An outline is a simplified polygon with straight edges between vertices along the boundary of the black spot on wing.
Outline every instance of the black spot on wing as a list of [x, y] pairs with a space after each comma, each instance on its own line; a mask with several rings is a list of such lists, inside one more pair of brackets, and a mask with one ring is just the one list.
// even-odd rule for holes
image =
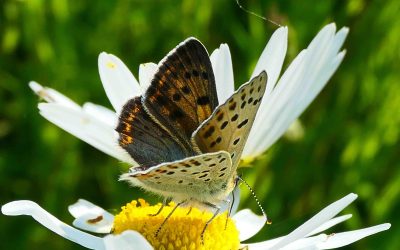
[[210, 100], [208, 96], [202, 96], [197, 99], [197, 104], [200, 105], [208, 105], [210, 102]]
[[240, 129], [241, 128], [248, 123], [248, 119], [246, 119], [242, 121], [242, 122], [236, 127]]

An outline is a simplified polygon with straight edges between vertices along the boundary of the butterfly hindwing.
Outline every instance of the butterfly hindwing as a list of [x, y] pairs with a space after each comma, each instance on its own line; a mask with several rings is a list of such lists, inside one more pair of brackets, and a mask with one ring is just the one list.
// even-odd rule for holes
[[252, 79], [247, 83], [241, 86], [225, 103], [216, 108], [211, 117], [204, 121], [197, 130], [193, 133], [192, 142], [195, 145], [204, 153], [214, 152], [222, 150], [229, 152], [231, 155], [233, 167], [237, 167], [241, 155], [254, 120], [266, 87], [267, 75], [265, 71]]
[[225, 198], [227, 189], [233, 184], [233, 176], [236, 174], [232, 167], [232, 163], [228, 152], [222, 151], [199, 155], [173, 162], [163, 163], [145, 170], [139, 168], [131, 168], [130, 172], [122, 175], [120, 179], [129, 181], [135, 186], [140, 186], [148, 190], [166, 197], [178, 197], [183, 200], [186, 199], [209, 200], [210, 196], [221, 198]]
[[184, 158], [193, 154], [191, 149], [187, 149], [179, 143], [179, 140], [169, 134], [162, 128], [158, 124], [153, 121], [143, 108], [140, 97], [135, 97], [127, 102], [124, 106], [121, 113], [118, 126], [117, 126], [116, 130], [119, 134], [119, 145], [123, 148], [130, 154], [133, 159], [143, 167], [153, 166], [163, 162], [175, 161], [175, 160]]
[[161, 61], [148, 89], [142, 98], [143, 103], [145, 108], [152, 117], [156, 121], [167, 130], [178, 137], [181, 141], [189, 146], [192, 132], [206, 119], [210, 116], [212, 112], [218, 104], [214, 75], [209, 57], [207, 52], [203, 45], [197, 40], [193, 38], [189, 38], [179, 45], [172, 51]]

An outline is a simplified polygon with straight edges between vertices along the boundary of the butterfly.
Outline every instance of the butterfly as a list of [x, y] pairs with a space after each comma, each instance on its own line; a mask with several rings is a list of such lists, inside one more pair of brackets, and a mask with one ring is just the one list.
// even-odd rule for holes
[[208, 52], [199, 40], [192, 38], [188, 38], [174, 49], [160, 62], [148, 88], [142, 96], [131, 99], [123, 107], [116, 130], [119, 134], [119, 143], [139, 165], [130, 169], [128, 173], [123, 174], [120, 179], [166, 198], [171, 198], [180, 204], [188, 202], [193, 204], [208, 205], [215, 207], [225, 200], [235, 187], [237, 175], [236, 171], [239, 164], [240, 158], [265, 90], [267, 82], [267, 75], [264, 71], [243, 85], [229, 98], [223, 103], [219, 105], [214, 75]]

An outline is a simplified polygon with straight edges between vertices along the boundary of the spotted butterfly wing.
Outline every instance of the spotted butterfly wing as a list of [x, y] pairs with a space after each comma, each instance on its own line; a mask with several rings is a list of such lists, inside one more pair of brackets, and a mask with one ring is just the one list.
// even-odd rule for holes
[[212, 112], [218, 104], [214, 75], [208, 53], [202, 44], [194, 38], [189, 38], [179, 45], [172, 51], [161, 61], [149, 87], [142, 98], [143, 105], [153, 119], [156, 121], [166, 130], [177, 137], [187, 148], [191, 148], [190, 138], [194, 130], [206, 119], [210, 116]]
[[184, 147], [177, 138], [172, 136], [155, 122], [154, 122], [143, 108], [140, 97], [135, 97], [127, 102], [124, 106], [121, 113], [118, 126], [117, 126], [116, 130], [119, 134], [119, 145], [124, 148], [137, 163], [140, 164], [142, 169], [159, 164], [163, 162], [168, 162], [187, 157], [194, 154], [192, 150]]
[[224, 151], [198, 155], [173, 162], [163, 163], [153, 167], [144, 170], [139, 168], [131, 168], [130, 172], [122, 175], [120, 179], [128, 181], [133, 185], [141, 187], [147, 190], [165, 197], [172, 197], [176, 200], [195, 200], [201, 202], [208, 202], [217, 204], [226, 198], [233, 188], [235, 172], [232, 167], [232, 163], [229, 153]]
[[223, 104], [216, 108], [211, 117], [204, 121], [200, 126], [193, 134], [192, 143], [198, 146], [201, 151], [205, 153], [214, 152], [222, 150], [230, 152], [233, 166], [236, 168], [240, 160], [241, 155], [249, 134], [266, 87], [267, 75], [265, 70], [247, 83], [243, 85]]

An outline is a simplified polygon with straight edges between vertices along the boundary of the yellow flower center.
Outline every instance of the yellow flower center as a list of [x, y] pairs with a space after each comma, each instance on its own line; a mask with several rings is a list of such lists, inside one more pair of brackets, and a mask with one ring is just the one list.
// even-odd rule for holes
[[164, 207], [158, 215], [154, 216], [160, 208], [161, 204], [150, 206], [144, 199], [139, 199], [138, 201], [134, 200], [122, 207], [122, 211], [114, 218], [113, 233], [118, 234], [126, 230], [134, 230], [142, 234], [150, 243], [156, 249], [227, 249], [234, 250], [239, 248], [239, 233], [232, 219], [227, 217], [227, 212], [220, 214], [213, 219], [204, 232], [203, 242], [201, 238], [201, 234], [207, 222], [213, 215], [211, 212], [200, 210], [194, 207], [191, 209], [187, 207], [179, 207], [174, 211], [172, 215], [165, 223], [159, 232], [157, 236], [155, 235], [160, 226], [175, 206], [173, 202]]

